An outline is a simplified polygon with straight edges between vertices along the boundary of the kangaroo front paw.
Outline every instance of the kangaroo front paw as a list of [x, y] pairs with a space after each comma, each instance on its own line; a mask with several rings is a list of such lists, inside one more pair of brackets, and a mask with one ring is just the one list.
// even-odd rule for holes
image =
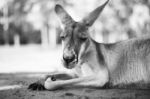
[[37, 91], [45, 90], [45, 88], [43, 84], [39, 82], [35, 82], [35, 83], [30, 84], [28, 88], [28, 89], [33, 90], [39, 90]]
[[56, 78], [54, 76], [50, 75], [49, 76], [48, 75], [44, 81], [43, 79], [33, 83], [28, 86], [28, 89], [32, 90], [36, 90], [41, 91], [42, 90], [46, 90], [46, 88], [44, 86], [45, 80], [49, 79], [51, 80], [49, 81], [56, 81]]

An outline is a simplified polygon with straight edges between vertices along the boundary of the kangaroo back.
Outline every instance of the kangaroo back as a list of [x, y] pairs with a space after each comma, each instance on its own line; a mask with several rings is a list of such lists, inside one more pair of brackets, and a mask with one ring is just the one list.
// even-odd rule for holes
[[146, 84], [150, 83], [150, 37], [140, 37], [142, 38], [138, 38], [132, 39], [114, 44], [110, 47], [107, 47], [111, 45], [105, 45], [105, 47], [104, 47], [107, 52], [106, 58], [108, 66], [110, 73], [110, 82], [114, 85], [119, 85], [136, 84]]

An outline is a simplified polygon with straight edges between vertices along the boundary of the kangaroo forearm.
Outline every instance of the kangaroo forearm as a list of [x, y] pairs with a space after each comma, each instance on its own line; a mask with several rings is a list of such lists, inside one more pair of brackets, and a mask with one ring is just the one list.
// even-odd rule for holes
[[69, 71], [59, 71], [51, 73], [49, 73], [49, 74], [45, 76], [45, 81], [47, 78], [51, 78], [52, 77], [57, 80], [66, 80], [76, 78], [78, 77], [78, 75], [72, 71], [68, 70]]
[[56, 88], [70, 86], [74, 86], [72, 87], [77, 86], [84, 86], [82, 87], [90, 86], [94, 85], [95, 81], [95, 77], [93, 76], [88, 76], [89, 77], [74, 78], [76, 79], [65, 80], [51, 81], [50, 79], [46, 81], [45, 82], [45, 88], [49, 90], [54, 90]]

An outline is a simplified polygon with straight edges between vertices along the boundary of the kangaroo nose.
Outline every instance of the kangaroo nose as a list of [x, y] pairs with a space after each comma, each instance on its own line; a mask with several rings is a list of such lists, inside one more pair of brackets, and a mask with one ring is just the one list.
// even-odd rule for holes
[[63, 58], [66, 63], [69, 63], [75, 60], [75, 55], [68, 55], [70, 56], [63, 55]]

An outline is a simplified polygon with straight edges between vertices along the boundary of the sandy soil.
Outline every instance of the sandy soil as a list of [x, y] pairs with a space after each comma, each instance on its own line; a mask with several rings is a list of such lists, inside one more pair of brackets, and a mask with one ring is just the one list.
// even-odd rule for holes
[[[69, 89], [65, 89], [53, 91], [32, 91], [27, 89], [28, 85], [38, 80], [45, 73], [14, 73], [8, 74], [8, 72], [22, 72], [20, 71], [34, 72], [41, 71], [39, 72], [54, 71], [55, 69], [59, 69], [61, 68], [56, 65], [60, 65], [58, 63], [60, 53], [60, 49], [48, 50], [44, 50], [38, 47], [33, 47], [33, 45], [30, 49], [30, 47], [12, 48], [7, 48], [1, 47], [0, 50], [0, 67], [1, 65], [0, 74], [0, 99], [150, 99], [150, 90], [146, 90], [116, 89], [93, 89], [83, 88]], [[11, 88], [15, 86], [15, 89]]]
[[125, 89], [92, 89], [84, 88], [68, 89], [64, 89], [53, 91], [32, 91], [27, 89], [28, 85], [33, 82], [38, 80], [44, 73], [17, 73], [13, 74], [0, 74], [0, 88], [3, 88], [3, 86], [12, 85], [21, 85], [21, 88], [9, 89], [0, 89], [0, 99], [150, 99], [150, 90], [143, 90]]

